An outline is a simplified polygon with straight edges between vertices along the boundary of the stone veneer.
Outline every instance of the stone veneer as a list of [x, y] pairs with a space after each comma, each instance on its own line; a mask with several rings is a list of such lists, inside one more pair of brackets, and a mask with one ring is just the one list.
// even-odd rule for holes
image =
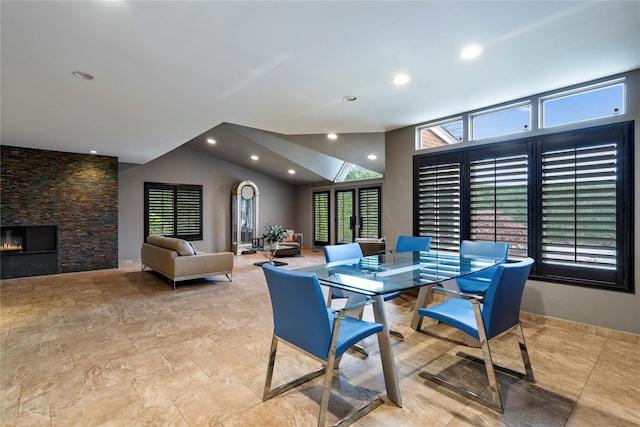
[[4, 146], [0, 146], [1, 158], [0, 216], [2, 226], [23, 225], [58, 225], [59, 273], [94, 270], [118, 267], [118, 159], [114, 157], [88, 155]]

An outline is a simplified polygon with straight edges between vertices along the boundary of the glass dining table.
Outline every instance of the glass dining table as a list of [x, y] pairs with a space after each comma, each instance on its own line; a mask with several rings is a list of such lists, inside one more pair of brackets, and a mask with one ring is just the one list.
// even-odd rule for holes
[[398, 406], [402, 404], [393, 352], [390, 342], [389, 330], [384, 307], [384, 294], [417, 288], [419, 290], [411, 326], [418, 330], [421, 319], [417, 312], [418, 308], [424, 307], [429, 303], [432, 285], [494, 267], [505, 260], [473, 256], [466, 256], [449, 252], [417, 252], [389, 253], [299, 268], [294, 270], [315, 273], [321, 284], [337, 289], [354, 292], [371, 298], [375, 301], [373, 311], [375, 321], [384, 325], [383, 331], [379, 333], [380, 352], [388, 398]]

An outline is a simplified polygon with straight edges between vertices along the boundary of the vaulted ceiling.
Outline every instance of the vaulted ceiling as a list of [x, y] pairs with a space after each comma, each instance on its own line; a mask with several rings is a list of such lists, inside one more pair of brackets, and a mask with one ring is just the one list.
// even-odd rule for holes
[[[290, 2], [162, 1], [151, 2], [1, 1], [1, 144], [84, 153], [94, 150], [130, 163], [145, 163], [183, 144], [221, 158], [275, 175], [283, 171], [282, 179], [303, 182], [325, 177], [337, 158], [384, 173], [384, 132], [398, 128], [598, 78], [640, 68], [640, 2], [636, 1], [423, 1], [294, 1]], [[458, 57], [462, 48], [471, 42], [483, 46], [482, 56], [466, 61]], [[401, 72], [411, 76], [408, 85], [394, 86], [391, 78]], [[206, 139], [217, 133], [218, 151], [202, 146]], [[95, 79], [86, 81], [71, 76], [73, 71], [89, 72]], [[225, 138], [234, 138], [233, 150], [221, 150]], [[260, 151], [260, 166], [245, 156]], [[365, 156], [374, 150], [379, 158], [372, 163]], [[326, 140], [328, 131], [340, 136], [335, 142]], [[296, 178], [286, 175], [287, 168], [296, 166]], [[344, 96], [358, 97], [353, 103], [343, 100]]]

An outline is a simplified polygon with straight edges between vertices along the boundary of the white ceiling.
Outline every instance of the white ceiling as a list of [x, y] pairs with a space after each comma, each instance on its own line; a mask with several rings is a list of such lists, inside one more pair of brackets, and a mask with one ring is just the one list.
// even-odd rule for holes
[[[248, 2], [190, 1], [85, 2], [77, 1], [1, 1], [1, 144], [82, 153], [95, 149], [99, 154], [119, 157], [122, 162], [145, 163], [226, 122], [285, 135], [323, 135], [327, 133], [378, 133], [606, 76], [640, 68], [640, 1], [436, 1]], [[468, 43], [482, 44], [485, 53], [473, 61], [460, 60], [460, 49]], [[412, 80], [404, 87], [393, 86], [391, 79], [398, 71], [408, 73]], [[96, 80], [82, 81], [70, 75], [75, 70], [91, 73]], [[335, 144], [328, 154], [341, 159], [340, 144]], [[359, 97], [355, 103], [341, 100], [345, 94]]]

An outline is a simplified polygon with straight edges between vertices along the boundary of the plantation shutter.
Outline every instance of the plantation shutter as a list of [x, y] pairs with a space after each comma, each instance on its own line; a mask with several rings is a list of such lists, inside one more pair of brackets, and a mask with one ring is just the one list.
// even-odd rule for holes
[[634, 161], [633, 122], [614, 124], [563, 132], [480, 147], [471, 147], [444, 153], [427, 154], [414, 157], [414, 233], [433, 237], [432, 249], [458, 250], [458, 239], [510, 242], [510, 258], [532, 257], [535, 261], [530, 278], [574, 285], [633, 292], [634, 265], [633, 188]]
[[148, 231], [146, 235], [156, 234], [163, 235], [174, 235], [174, 213], [173, 188], [149, 188], [147, 192], [148, 204]]
[[418, 235], [432, 237], [431, 250], [445, 250], [458, 251], [460, 242], [461, 172], [461, 163], [447, 163], [449, 164], [429, 165], [418, 167]]
[[191, 240], [202, 239], [202, 185], [180, 185], [145, 182], [145, 235], [158, 234], [169, 237], [176, 237]]
[[336, 190], [335, 194], [336, 204], [336, 244], [349, 243], [353, 242], [355, 237], [356, 220], [355, 215], [355, 189], [347, 189], [345, 190]]
[[603, 270], [616, 270], [617, 204], [617, 150], [616, 143], [584, 147], [542, 151], [542, 263]]
[[379, 238], [381, 230], [381, 217], [380, 213], [381, 195], [380, 187], [373, 187], [359, 189], [359, 220], [360, 222], [359, 237], [366, 238]]
[[176, 187], [176, 227], [177, 231], [176, 235], [186, 238], [194, 238], [202, 235], [202, 231], [201, 227], [202, 221], [202, 210], [201, 206], [202, 194], [202, 187], [194, 186], [195, 187], [186, 186]]
[[313, 208], [314, 240], [314, 245], [329, 245], [330, 208], [330, 191], [314, 192], [313, 195]]
[[470, 162], [470, 240], [495, 241], [510, 243], [509, 257], [524, 258], [528, 256], [528, 155], [517, 155], [519, 156], [497, 157]]

